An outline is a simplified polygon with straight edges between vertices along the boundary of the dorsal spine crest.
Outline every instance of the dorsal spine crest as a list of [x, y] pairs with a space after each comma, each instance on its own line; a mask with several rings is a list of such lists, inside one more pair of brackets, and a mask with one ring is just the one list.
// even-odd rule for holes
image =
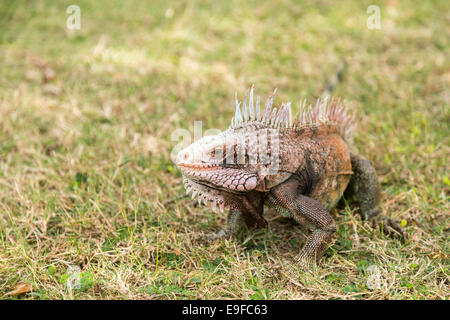
[[261, 113], [260, 102], [260, 97], [256, 96], [256, 108], [254, 102], [254, 86], [252, 85], [242, 104], [242, 109], [236, 93], [235, 96], [235, 103], [236, 109], [235, 114], [231, 122], [230, 129], [246, 126], [249, 122], [258, 123], [268, 128], [279, 129], [289, 129], [298, 130], [310, 127], [315, 127], [319, 125], [336, 125], [339, 129], [340, 134], [346, 139], [350, 138], [355, 125], [353, 117], [349, 115], [343, 102], [338, 98], [334, 98], [329, 101], [328, 98], [322, 99], [319, 98], [314, 105], [307, 104], [306, 99], [299, 104], [299, 109], [295, 116], [292, 115], [292, 106], [291, 102], [284, 103], [277, 109], [273, 104], [277, 88], [271, 93], [266, 101], [264, 110]]

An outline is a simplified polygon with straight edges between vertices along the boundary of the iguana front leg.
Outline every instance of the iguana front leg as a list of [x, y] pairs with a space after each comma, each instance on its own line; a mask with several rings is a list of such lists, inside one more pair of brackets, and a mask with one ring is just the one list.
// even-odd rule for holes
[[299, 193], [298, 182], [294, 179], [283, 184], [271, 190], [271, 201], [277, 210], [282, 211], [286, 209], [291, 213], [293, 219], [302, 224], [311, 224], [317, 228], [310, 235], [299, 256], [299, 261], [302, 267], [307, 268], [313, 264], [318, 263], [324, 252], [331, 244], [332, 236], [336, 229], [334, 221], [327, 209], [317, 201], [309, 197]]
[[242, 212], [237, 210], [230, 210], [228, 215], [226, 227], [222, 229], [218, 232], [213, 234], [208, 235], [208, 239], [213, 241], [217, 239], [224, 239], [233, 236], [237, 235], [242, 228], [247, 225], [245, 221], [246, 220]]
[[235, 199], [236, 208], [230, 210], [226, 227], [215, 234], [210, 235], [207, 237], [211, 240], [222, 238], [228, 238], [231, 236], [236, 236], [243, 227], [251, 228], [260, 227], [267, 227], [267, 221], [263, 217], [263, 195], [258, 193], [239, 197]]

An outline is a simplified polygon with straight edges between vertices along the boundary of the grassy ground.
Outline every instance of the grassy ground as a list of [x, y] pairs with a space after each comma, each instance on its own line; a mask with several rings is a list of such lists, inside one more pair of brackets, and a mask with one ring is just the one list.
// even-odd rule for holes
[[[341, 2], [333, 1], [287, 1], [263, 3], [259, 1], [147, 1], [45, 1], [15, 1], [0, 8], [0, 217], [0, 297], [27, 299], [182, 299], [189, 298], [300, 299], [448, 299], [450, 294], [449, 245], [449, 81], [450, 4], [445, 1], [375, 1], [381, 8], [381, 30], [369, 30], [366, 26], [368, 1]], [[376, 164], [384, 192], [383, 211], [390, 217], [404, 221], [409, 240], [404, 244], [385, 236], [353, 215], [354, 206], [343, 204], [333, 211], [338, 227], [335, 243], [316, 272], [304, 273], [295, 266], [295, 259], [307, 231], [268, 212], [270, 229], [250, 232], [242, 241], [218, 241], [207, 245], [198, 239], [224, 225], [225, 215], [194, 207], [188, 199], [169, 201], [184, 193], [179, 173], [170, 159], [170, 150], [177, 142], [170, 139], [176, 127], [192, 130], [194, 120], [202, 120], [204, 128], [225, 128], [231, 120], [234, 91], [242, 93], [252, 82], [263, 96], [278, 86], [278, 101], [316, 97], [344, 58], [348, 64], [343, 80], [333, 93], [353, 102], [358, 111], [359, 124], [355, 138], [355, 147]], [[75, 2], [81, 9], [81, 30], [66, 30], [67, 7]], [[31, 285], [34, 291], [15, 297], [7, 294], [21, 281]], [[67, 284], [71, 270], [80, 269], [81, 287], [70, 290]], [[371, 265], [379, 267], [380, 288], [369, 288]]]

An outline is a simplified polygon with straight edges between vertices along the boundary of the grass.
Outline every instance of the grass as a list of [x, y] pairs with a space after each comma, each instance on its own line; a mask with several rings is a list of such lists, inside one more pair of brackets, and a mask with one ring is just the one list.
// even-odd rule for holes
[[[0, 8], [0, 280], [1, 299], [212, 299], [227, 298], [250, 299], [448, 299], [450, 294], [449, 247], [449, 79], [450, 5], [444, 1], [375, 1], [381, 8], [381, 30], [368, 30], [366, 9], [373, 2], [297, 1], [266, 2], [254, 1], [125, 1], [75, 1], [81, 7], [81, 30], [66, 29], [67, 8], [74, 1], [15, 1]], [[354, 147], [375, 163], [384, 191], [383, 210], [385, 215], [404, 222], [409, 238], [404, 245], [359, 220], [352, 204], [342, 204], [333, 211], [338, 227], [335, 243], [315, 272], [301, 272], [294, 262], [306, 235], [303, 229], [268, 212], [270, 229], [251, 231], [243, 239], [203, 243], [200, 236], [218, 230], [226, 222], [225, 214], [216, 214], [205, 208], [194, 208], [188, 199], [169, 201], [184, 193], [180, 175], [169, 157], [175, 143], [170, 136], [177, 127], [192, 130], [194, 120], [201, 120], [204, 128], [226, 128], [233, 113], [233, 95], [255, 84], [257, 92], [264, 96], [277, 86], [279, 94], [276, 101], [318, 97], [327, 80], [345, 58], [347, 65], [343, 80], [333, 92], [353, 103], [359, 114]], [[34, 291], [14, 297], [7, 294], [21, 281], [31, 284]], [[380, 288], [369, 288], [370, 265], [379, 267]], [[67, 283], [72, 268], [79, 267], [80, 286], [71, 290]]]

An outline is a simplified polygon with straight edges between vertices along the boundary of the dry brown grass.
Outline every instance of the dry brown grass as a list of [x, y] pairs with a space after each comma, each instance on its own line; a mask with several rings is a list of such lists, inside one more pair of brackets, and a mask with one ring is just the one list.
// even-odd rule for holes
[[[381, 1], [381, 30], [366, 29], [366, 2], [340, 3], [332, 1], [307, 1], [300, 5], [292, 1], [232, 4], [227, 2], [144, 2], [76, 1], [82, 11], [82, 29], [71, 33], [65, 27], [67, 3], [48, 1], [25, 3], [18, 1], [11, 20], [0, 21], [3, 40], [0, 56], [0, 295], [4, 299], [20, 280], [32, 284], [33, 292], [18, 297], [28, 299], [182, 299], [187, 298], [292, 299], [448, 299], [449, 295], [449, 101], [449, 6], [445, 2]], [[166, 202], [184, 193], [180, 175], [170, 160], [171, 134], [176, 128], [192, 128], [194, 120], [202, 120], [205, 128], [225, 128], [231, 119], [233, 95], [254, 83], [261, 95], [278, 86], [278, 101], [317, 97], [343, 58], [348, 64], [344, 79], [333, 92], [356, 104], [359, 122], [354, 145], [377, 165], [384, 192], [384, 214], [407, 223], [408, 241], [404, 244], [387, 237], [352, 214], [354, 207], [344, 203], [334, 210], [338, 227], [335, 243], [318, 269], [311, 273], [301, 272], [294, 262], [306, 232], [290, 222], [268, 214], [270, 229], [250, 232], [239, 241], [220, 241], [206, 245], [200, 237], [222, 227], [226, 216], [192, 206], [188, 199]], [[81, 269], [81, 289], [67, 289], [68, 267], [74, 265]], [[368, 266], [375, 265], [380, 269], [380, 289], [368, 289]]]

